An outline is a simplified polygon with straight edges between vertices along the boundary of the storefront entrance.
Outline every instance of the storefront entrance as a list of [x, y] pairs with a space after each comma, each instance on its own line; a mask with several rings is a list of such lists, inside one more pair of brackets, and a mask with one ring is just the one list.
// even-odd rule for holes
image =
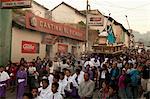
[[77, 47], [76, 46], [72, 46], [71, 53], [76, 56], [77, 56], [78, 52], [77, 54]]
[[50, 57], [48, 58], [52, 57], [52, 51], [53, 53], [52, 49], [52, 45], [46, 45], [46, 57]]

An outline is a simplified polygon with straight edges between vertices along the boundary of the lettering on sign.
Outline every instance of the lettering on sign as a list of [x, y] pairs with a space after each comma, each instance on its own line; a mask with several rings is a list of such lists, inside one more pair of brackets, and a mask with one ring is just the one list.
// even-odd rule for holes
[[26, 8], [31, 7], [32, 0], [1, 0], [1, 3], [0, 8]]
[[39, 43], [32, 42], [28, 41], [22, 41], [22, 53], [39, 53]]
[[30, 13], [29, 13], [27, 14], [26, 15], [26, 28], [27, 28], [40, 31], [59, 36], [63, 36], [78, 40], [84, 41], [85, 39], [85, 31], [82, 31], [78, 29], [74, 28], [70, 26], [59, 23], [54, 22], [54, 21], [42, 18], [34, 15]]

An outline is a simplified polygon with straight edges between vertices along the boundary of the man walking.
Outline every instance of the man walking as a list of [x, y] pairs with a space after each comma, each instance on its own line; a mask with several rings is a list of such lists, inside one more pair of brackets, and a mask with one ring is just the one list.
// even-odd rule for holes
[[78, 92], [81, 99], [92, 99], [94, 88], [95, 85], [93, 81], [89, 79], [90, 75], [89, 73], [85, 72], [84, 75], [84, 80], [79, 86]]
[[5, 99], [6, 97], [6, 90], [7, 82], [10, 78], [7, 72], [4, 71], [4, 67], [2, 66], [0, 66], [0, 99]]

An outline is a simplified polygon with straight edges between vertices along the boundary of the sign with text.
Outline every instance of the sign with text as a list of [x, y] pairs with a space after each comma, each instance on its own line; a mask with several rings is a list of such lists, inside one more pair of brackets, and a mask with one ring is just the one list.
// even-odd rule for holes
[[26, 41], [22, 41], [22, 53], [39, 53], [39, 43], [32, 42]]
[[54, 21], [39, 17], [32, 14], [33, 13], [30, 13], [26, 14], [26, 28], [29, 28], [30, 29], [39, 31], [44, 32], [55, 35], [60, 36], [68, 37], [74, 39], [84, 41], [85, 39], [85, 32], [81, 31], [81, 30], [74, 28], [70, 26], [59, 23], [54, 22]]
[[27, 8], [31, 7], [31, 4], [32, 0], [1, 0], [1, 7], [0, 8]]
[[58, 44], [58, 52], [62, 54], [63, 52], [63, 54], [68, 52], [68, 45], [64, 44]]
[[103, 26], [104, 18], [103, 16], [97, 15], [88, 15], [88, 25], [91, 26]]

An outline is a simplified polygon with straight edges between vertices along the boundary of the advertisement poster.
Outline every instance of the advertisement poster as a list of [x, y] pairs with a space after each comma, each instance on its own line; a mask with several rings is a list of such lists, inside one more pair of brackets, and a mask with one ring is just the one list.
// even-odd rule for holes
[[58, 44], [58, 52], [62, 54], [64, 54], [68, 52], [68, 45], [64, 44]]
[[39, 53], [39, 43], [32, 42], [26, 41], [22, 41], [22, 53]]

